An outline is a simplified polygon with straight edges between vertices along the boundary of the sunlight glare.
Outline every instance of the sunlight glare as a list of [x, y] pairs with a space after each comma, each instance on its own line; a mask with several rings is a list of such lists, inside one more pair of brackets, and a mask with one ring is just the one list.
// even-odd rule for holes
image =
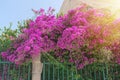
[[109, 8], [112, 13], [113, 14], [117, 17], [120, 17], [120, 0], [113, 0], [111, 4], [111, 7]]

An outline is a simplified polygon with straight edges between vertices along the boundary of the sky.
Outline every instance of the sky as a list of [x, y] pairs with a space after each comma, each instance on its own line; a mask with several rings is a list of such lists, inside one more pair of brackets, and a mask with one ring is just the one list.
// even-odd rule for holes
[[18, 21], [22, 22], [24, 20], [34, 17], [34, 12], [33, 14], [32, 9], [39, 10], [41, 8], [45, 9], [46, 10], [50, 7], [54, 8], [56, 10], [55, 13], [58, 13], [61, 6], [63, 2], [63, 0], [0, 0], [0, 28], [2, 28], [6, 26], [7, 27], [11, 26], [10, 25], [11, 22], [12, 24], [12, 29], [16, 29], [17, 27], [17, 23]]

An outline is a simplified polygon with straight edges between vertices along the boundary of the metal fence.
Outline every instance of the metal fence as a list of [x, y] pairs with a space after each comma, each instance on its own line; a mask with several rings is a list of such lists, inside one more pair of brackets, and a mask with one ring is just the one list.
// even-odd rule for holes
[[9, 62], [5, 61], [0, 61], [0, 80], [31, 80], [31, 67], [30, 63], [29, 65], [25, 65], [19, 66]]
[[[68, 64], [64, 65], [62, 63], [58, 64], [46, 62], [43, 62], [43, 71], [41, 77], [43, 78], [40, 80], [120, 80], [120, 66], [114, 64], [113, 66], [113, 64], [109, 65], [103, 64], [93, 64], [85, 67], [84, 69], [78, 70], [75, 69], [72, 64]], [[29, 80], [33, 79], [31, 77], [32, 70], [31, 72], [31, 64], [27, 65], [18, 66], [9, 62], [3, 61], [1, 61], [0, 64], [0, 80]]]
[[49, 63], [44, 62], [43, 65], [43, 67], [42, 80], [120, 80], [120, 66], [119, 66], [115, 64], [107, 65], [109, 64], [94, 64], [87, 66], [83, 69], [79, 70], [75, 70], [77, 69], [73, 68], [72, 69], [73, 65], [69, 64], [61, 66], [61, 64], [57, 64]]

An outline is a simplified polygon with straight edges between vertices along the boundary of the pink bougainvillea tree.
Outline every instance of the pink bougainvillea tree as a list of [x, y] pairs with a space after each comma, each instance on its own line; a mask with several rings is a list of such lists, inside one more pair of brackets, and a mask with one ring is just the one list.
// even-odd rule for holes
[[30, 22], [28, 28], [24, 28], [21, 33], [13, 42], [8, 50], [4, 52], [2, 52], [2, 57], [8, 60], [17, 64], [20, 64], [29, 60], [33, 57], [36, 57], [37, 55], [52, 52], [54, 53], [54, 56], [62, 62], [66, 61], [72, 63], [74, 63], [78, 69], [82, 68], [86, 65], [90, 64], [94, 62], [102, 62], [106, 61], [111, 62], [120, 63], [120, 49], [119, 51], [120, 45], [120, 21], [115, 19], [109, 12], [106, 12], [102, 10], [100, 10], [92, 9], [85, 5], [80, 7], [73, 10], [68, 11], [68, 13], [60, 16], [57, 16], [53, 15], [53, 9], [50, 8], [47, 13], [42, 9], [39, 12], [35, 11], [38, 15], [35, 20], [30, 20]]

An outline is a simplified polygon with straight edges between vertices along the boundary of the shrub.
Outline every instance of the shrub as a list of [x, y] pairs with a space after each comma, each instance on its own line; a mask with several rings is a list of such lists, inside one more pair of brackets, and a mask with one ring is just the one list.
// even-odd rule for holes
[[[70, 10], [68, 13], [61, 16], [56, 17], [53, 13], [54, 10], [50, 8], [46, 13], [42, 8], [41, 10], [37, 12], [37, 16], [35, 20], [30, 20], [27, 28], [23, 28], [21, 33], [18, 37], [13, 40], [12, 45], [9, 49], [4, 52], [2, 52], [2, 56], [6, 59], [17, 64], [22, 64], [22, 63], [30, 60], [30, 59], [35, 57], [39, 55], [39, 54], [52, 53], [52, 54], [55, 58], [61, 62], [72, 63], [74, 63], [77, 68], [80, 69], [84, 67], [86, 65], [91, 64], [94, 62], [103, 62], [108, 63], [112, 62], [115, 63], [119, 63], [119, 54], [120, 54], [118, 49], [120, 45], [119, 46], [120, 40], [120, 33], [119, 35], [120, 29], [120, 21], [115, 19], [114, 16], [109, 13], [102, 10], [90, 9], [88, 9], [88, 6], [84, 5], [80, 7], [73, 10]], [[117, 54], [118, 56], [115, 55]]]

